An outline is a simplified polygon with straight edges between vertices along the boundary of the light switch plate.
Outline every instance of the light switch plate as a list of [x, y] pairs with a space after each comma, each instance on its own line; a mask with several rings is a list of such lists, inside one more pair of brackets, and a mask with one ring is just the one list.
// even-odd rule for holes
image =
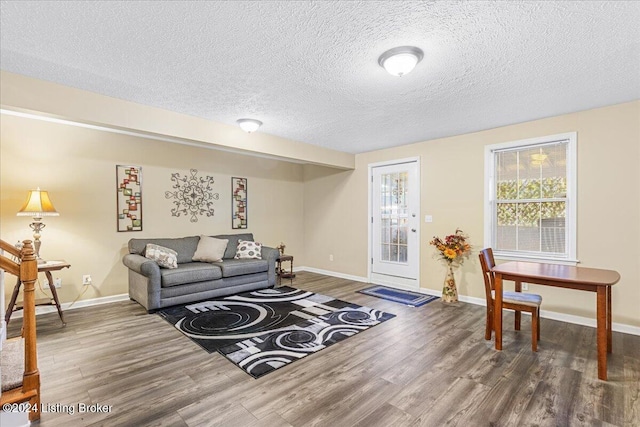
[[433, 222], [433, 218], [432, 215], [425, 215], [425, 221], [426, 223], [430, 223]]

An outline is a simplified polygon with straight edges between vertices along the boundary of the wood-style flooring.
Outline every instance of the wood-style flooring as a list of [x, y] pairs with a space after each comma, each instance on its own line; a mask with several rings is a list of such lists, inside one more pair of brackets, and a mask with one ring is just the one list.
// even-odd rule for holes
[[[541, 320], [541, 339], [537, 354], [530, 351], [530, 316], [523, 316], [522, 331], [513, 331], [513, 314], [505, 314], [504, 351], [494, 351], [493, 342], [484, 340], [485, 307], [468, 304], [444, 305], [438, 300], [416, 309], [355, 292], [367, 284], [305, 272], [297, 274], [293, 286], [396, 314], [397, 317], [256, 380], [218, 354], [209, 354], [157, 315], [149, 315], [135, 302], [122, 302], [66, 311], [67, 326], [62, 328], [56, 313], [38, 316], [38, 345], [43, 404], [52, 411], [41, 415], [40, 426], [389, 426], [640, 426], [640, 337], [613, 332], [613, 352], [608, 361], [609, 382], [597, 380], [595, 329], [546, 319]], [[110, 412], [79, 413], [80, 404], [110, 405]], [[10, 322], [9, 336], [19, 335], [20, 320]], [[75, 410], [73, 414], [66, 413], [64, 405]]]

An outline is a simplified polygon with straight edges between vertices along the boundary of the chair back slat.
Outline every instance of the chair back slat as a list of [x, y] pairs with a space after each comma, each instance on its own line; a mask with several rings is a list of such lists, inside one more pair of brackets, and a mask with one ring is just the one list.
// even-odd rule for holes
[[494, 275], [491, 269], [495, 266], [495, 262], [491, 248], [487, 248], [480, 251], [479, 256], [481, 266], [483, 274], [487, 304], [491, 306], [493, 302], [492, 291], [494, 288]]

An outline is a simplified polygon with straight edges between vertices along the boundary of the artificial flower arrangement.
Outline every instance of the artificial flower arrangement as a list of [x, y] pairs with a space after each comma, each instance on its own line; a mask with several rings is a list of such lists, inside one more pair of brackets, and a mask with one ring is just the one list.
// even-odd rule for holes
[[439, 253], [437, 256], [447, 262], [448, 266], [447, 275], [445, 279], [441, 298], [443, 303], [454, 303], [458, 301], [458, 294], [454, 276], [453, 267], [462, 264], [471, 251], [471, 245], [467, 242], [469, 237], [461, 229], [456, 229], [454, 234], [446, 236], [443, 240], [438, 237], [434, 237], [430, 244], [436, 247]]
[[430, 244], [436, 247], [439, 252], [439, 257], [449, 264], [455, 264], [459, 265], [463, 263], [465, 258], [471, 253], [471, 245], [467, 242], [469, 237], [461, 230], [457, 228], [454, 234], [446, 236], [443, 240], [438, 237], [434, 237]]

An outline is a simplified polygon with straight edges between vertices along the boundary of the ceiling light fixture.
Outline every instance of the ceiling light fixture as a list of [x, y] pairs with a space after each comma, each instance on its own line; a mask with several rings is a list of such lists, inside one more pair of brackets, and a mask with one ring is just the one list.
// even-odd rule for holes
[[392, 48], [381, 55], [378, 60], [379, 65], [392, 75], [400, 77], [412, 71], [415, 67], [422, 59], [424, 55], [423, 51], [417, 47], [409, 46], [402, 46], [400, 47]]
[[243, 118], [245, 119], [238, 119], [237, 122], [241, 129], [246, 132], [249, 133], [255, 132], [263, 123], [261, 121], [253, 119]]

